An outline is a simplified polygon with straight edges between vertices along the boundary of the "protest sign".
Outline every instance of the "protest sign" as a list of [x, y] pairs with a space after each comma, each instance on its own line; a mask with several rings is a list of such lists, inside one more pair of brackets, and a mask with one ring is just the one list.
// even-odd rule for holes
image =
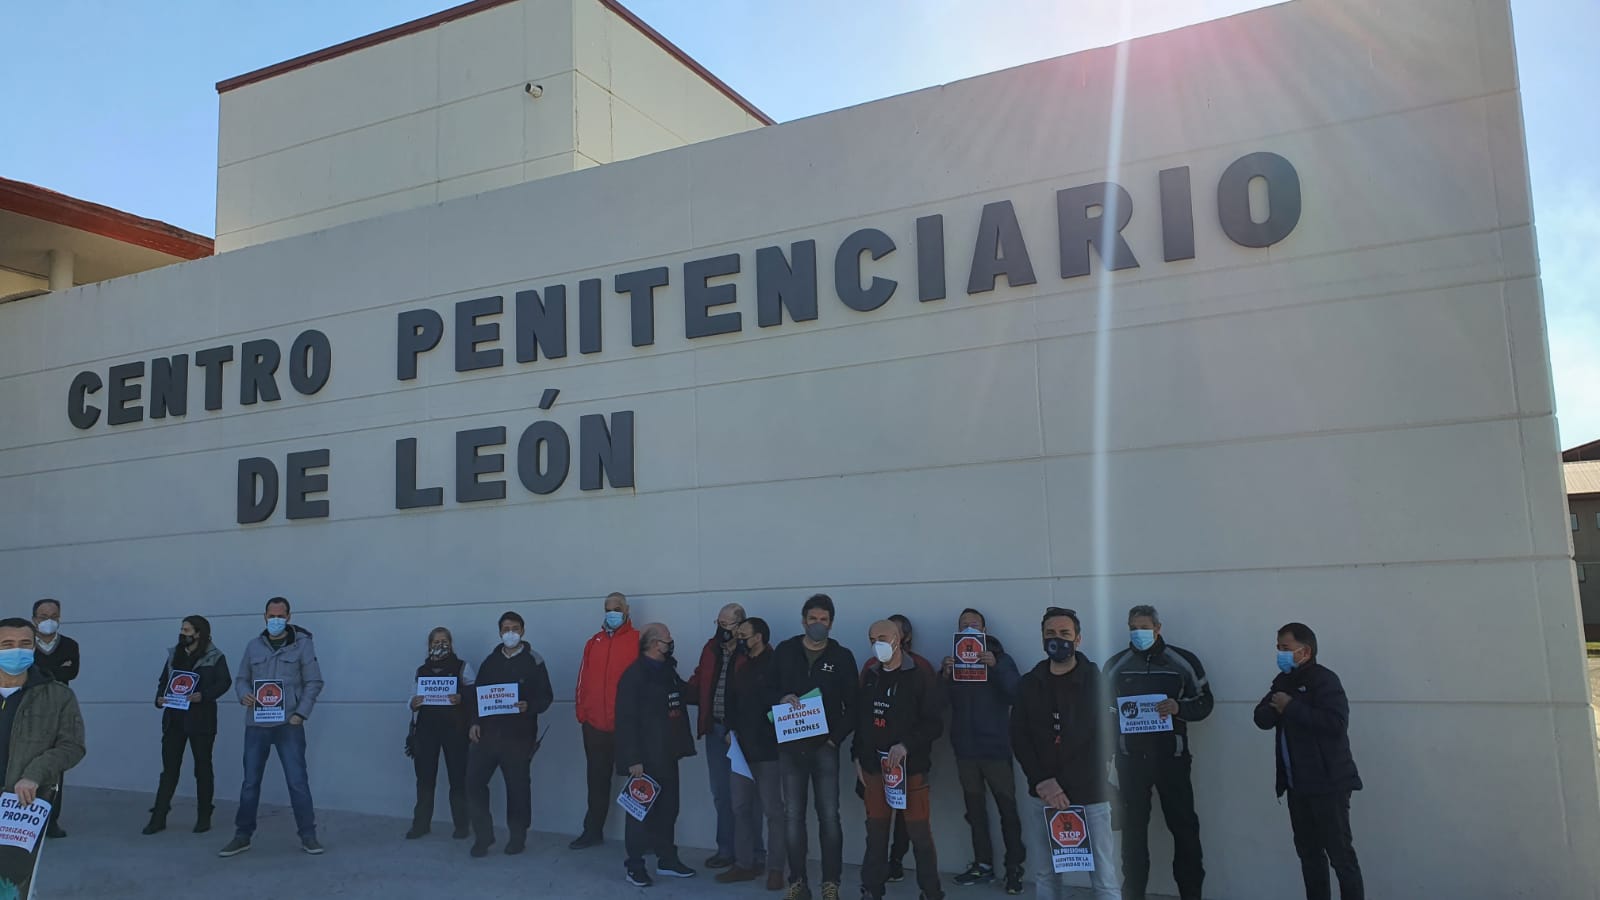
[[954, 637], [953, 666], [951, 676], [954, 682], [987, 682], [988, 667], [981, 662], [981, 657], [986, 651], [986, 634], [970, 632], [957, 632]]
[[457, 678], [453, 676], [446, 677], [417, 677], [417, 695], [423, 698], [422, 702], [423, 706], [450, 706], [449, 696], [458, 693]]
[[906, 796], [906, 778], [903, 758], [899, 764], [890, 764], [887, 752], [879, 751], [880, 765], [885, 800], [890, 809], [903, 810], [907, 809]]
[[747, 760], [744, 755], [736, 734], [730, 733], [727, 755], [730, 761], [731, 771], [748, 779], [755, 780]]
[[253, 722], [257, 724], [272, 724], [286, 722], [286, 715], [284, 707], [284, 693], [282, 680], [254, 680], [254, 689], [255, 705], [253, 713]]
[[630, 776], [616, 802], [631, 816], [638, 821], [644, 821], [660, 793], [660, 784], [647, 775]]
[[1052, 859], [1053, 872], [1059, 873], [1095, 870], [1088, 830], [1086, 812], [1084, 806], [1071, 806], [1065, 809], [1045, 808], [1044, 813]]
[[479, 717], [512, 714], [518, 713], [517, 704], [519, 700], [519, 683], [507, 683], [477, 686], [478, 711]]
[[39, 798], [30, 805], [24, 806], [13, 792], [0, 794], [0, 898], [16, 898], [24, 900], [29, 897], [44, 842], [40, 838], [52, 808], [51, 803]]
[[197, 689], [200, 677], [195, 672], [180, 670], [173, 670], [170, 675], [163, 700], [164, 709], [186, 710], [190, 708], [191, 697]]
[[783, 702], [770, 708], [774, 723], [777, 742], [781, 743], [828, 734], [828, 725], [820, 691], [814, 690], [800, 697], [800, 705], [798, 710]]
[[1173, 730], [1173, 722], [1171, 716], [1164, 716], [1156, 711], [1156, 706], [1169, 698], [1162, 694], [1148, 694], [1117, 697], [1119, 727], [1122, 734], [1169, 732]]

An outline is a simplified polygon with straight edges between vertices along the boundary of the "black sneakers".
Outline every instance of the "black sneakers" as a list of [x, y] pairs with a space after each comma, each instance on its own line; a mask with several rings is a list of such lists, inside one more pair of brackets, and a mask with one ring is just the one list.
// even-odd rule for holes
[[996, 877], [992, 865], [972, 862], [966, 870], [956, 875], [953, 879], [957, 885], [968, 886], [992, 883]]
[[504, 850], [505, 854], [510, 855], [518, 855], [524, 852], [526, 848], [526, 832], [513, 832], [508, 836], [508, 840]]
[[689, 878], [697, 875], [696, 870], [688, 867], [680, 860], [662, 861], [658, 859], [655, 874], [666, 877]]
[[312, 855], [320, 855], [324, 853], [324, 849], [315, 837], [307, 837], [302, 839], [301, 843], [302, 849], [305, 853]]
[[1012, 870], [1007, 872], [1004, 885], [1006, 893], [1010, 895], [1019, 895], [1023, 893], [1023, 882], [1021, 870]]
[[648, 887], [653, 885], [653, 881], [642, 865], [625, 865], [625, 880], [630, 884], [637, 887]]
[[582, 850], [603, 844], [603, 836], [597, 833], [585, 832], [569, 843], [569, 849], [574, 850]]
[[905, 871], [902, 861], [891, 860], [889, 864], [889, 872], [885, 881], [892, 883], [897, 883], [903, 881], [905, 877]]

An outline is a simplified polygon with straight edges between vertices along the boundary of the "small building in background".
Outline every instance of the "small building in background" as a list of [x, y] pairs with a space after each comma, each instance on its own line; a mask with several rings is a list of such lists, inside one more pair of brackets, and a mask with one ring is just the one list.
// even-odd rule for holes
[[1590, 642], [1600, 641], [1600, 439], [1563, 451], [1563, 462], [1573, 554], [1586, 638]]
[[231, 250], [717, 138], [770, 124], [774, 121], [616, 0], [477, 0], [217, 83], [220, 99], [216, 235], [219, 251]]
[[0, 302], [22, 299], [212, 255], [213, 239], [165, 223], [19, 181], [0, 177]]

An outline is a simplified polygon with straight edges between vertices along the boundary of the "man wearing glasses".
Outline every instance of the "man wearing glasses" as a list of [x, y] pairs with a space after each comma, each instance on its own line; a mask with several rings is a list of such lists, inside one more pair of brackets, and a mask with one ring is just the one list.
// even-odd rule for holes
[[[686, 701], [698, 705], [697, 736], [704, 738], [709, 778], [716, 814], [716, 852], [704, 862], [708, 869], [728, 868], [734, 864], [734, 820], [731, 789], [731, 764], [728, 754], [728, 701], [732, 676], [746, 661], [734, 631], [746, 619], [745, 610], [739, 603], [728, 603], [719, 610], [715, 623], [715, 632], [702, 648], [697, 666], [688, 682]], [[763, 842], [758, 832], [755, 838], [755, 854], [758, 859], [764, 856]]]
[[[1111, 711], [1103, 694], [1099, 667], [1076, 649], [1081, 642], [1080, 622], [1074, 610], [1050, 606], [1042, 617], [1041, 632], [1045, 658], [1021, 679], [1011, 719], [1013, 750], [1031, 792], [1047, 807], [1061, 811], [1071, 806], [1082, 806], [1093, 859], [1091, 882], [1097, 900], [1121, 900], [1119, 861], [1113, 830], [1107, 769], [1111, 756]], [[1045, 854], [1037, 883], [1039, 898], [1064, 898], [1072, 895], [1067, 874], [1055, 874], [1050, 855]]]

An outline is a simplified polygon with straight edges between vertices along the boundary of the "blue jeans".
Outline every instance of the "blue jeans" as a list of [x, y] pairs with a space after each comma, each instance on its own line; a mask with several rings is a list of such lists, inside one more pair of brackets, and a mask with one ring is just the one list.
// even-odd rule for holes
[[779, 748], [787, 821], [786, 832], [790, 882], [807, 882], [807, 859], [806, 804], [808, 788], [812, 791], [818, 826], [823, 882], [839, 884], [842, 880], [842, 857], [843, 837], [839, 814], [839, 749], [825, 742], [796, 749]]
[[244, 776], [240, 796], [240, 805], [236, 818], [236, 835], [249, 839], [256, 829], [262, 781], [270, 751], [275, 748], [284, 773], [299, 836], [303, 839], [316, 838], [316, 824], [306, 761], [306, 741], [304, 725], [283, 725], [270, 727], [246, 726], [245, 731], [243, 761]]
[[[710, 787], [716, 813], [716, 854], [730, 860], [735, 857], [735, 819], [732, 801], [731, 776], [731, 762], [728, 756], [727, 736], [730, 730], [724, 725], [713, 723], [712, 728], [705, 738], [705, 749]], [[763, 839], [757, 830], [754, 847], [757, 858], [764, 855]]]

